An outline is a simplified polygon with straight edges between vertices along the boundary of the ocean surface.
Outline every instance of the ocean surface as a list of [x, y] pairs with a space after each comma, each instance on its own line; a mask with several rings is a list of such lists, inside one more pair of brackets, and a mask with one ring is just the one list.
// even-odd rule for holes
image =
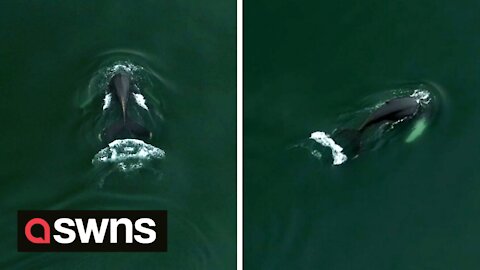
[[[234, 269], [236, 264], [236, 1], [203, 1], [1, 1], [0, 6], [0, 112], [2, 116], [0, 163], [0, 269]], [[139, 210], [168, 210], [168, 253], [92, 253], [17, 253], [17, 210]], [[102, 130], [115, 121], [110, 111], [106, 89], [110, 78], [118, 71], [127, 72], [132, 76], [138, 92], [135, 96], [136, 118], [153, 133], [149, 141], [119, 141], [110, 143], [101, 140]]]
[[[319, 1], [260, 1], [245, 1], [244, 16], [244, 105], [244, 245], [245, 269], [466, 269], [480, 269], [478, 248], [480, 241], [480, 172], [478, 164], [480, 109], [480, 30], [477, 26], [480, 3], [476, 1]], [[412, 95], [416, 90], [426, 90], [432, 99], [423, 118], [404, 122], [390, 129], [367, 135], [371, 142], [357, 157], [349, 156], [344, 163], [333, 165], [331, 154], [310, 138], [315, 131], [330, 135], [338, 128], [355, 127], [380, 105], [392, 98]]]

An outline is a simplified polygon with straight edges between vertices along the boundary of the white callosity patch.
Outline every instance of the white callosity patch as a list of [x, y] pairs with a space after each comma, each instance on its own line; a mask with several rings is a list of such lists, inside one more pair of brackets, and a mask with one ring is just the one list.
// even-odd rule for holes
[[147, 107], [145, 99], [143, 95], [138, 93], [133, 93], [134, 98], [137, 104], [146, 110], [148, 110], [148, 107]]
[[114, 74], [118, 73], [119, 71], [123, 71], [129, 73], [129, 74], [133, 74], [133, 73], [143, 69], [142, 67], [138, 66], [135, 65], [129, 62], [120, 62], [116, 63], [107, 69], [107, 73]]
[[112, 98], [112, 94], [111, 93], [107, 93], [104, 98], [104, 102], [103, 109], [104, 110], [108, 109], [110, 106]]
[[424, 105], [426, 105], [430, 103], [431, 99], [430, 94], [427, 90], [421, 89], [415, 89], [413, 93], [409, 96], [415, 98], [419, 104]]
[[331, 150], [333, 158], [333, 165], [339, 165], [343, 163], [347, 160], [347, 156], [343, 153], [343, 149], [340, 145], [336, 144], [334, 140], [327, 134], [325, 132], [317, 131], [318, 132], [313, 132], [310, 137], [312, 139], [321, 144], [322, 146], [329, 147]]
[[93, 164], [106, 163], [115, 164], [121, 171], [130, 171], [135, 169], [142, 168], [145, 161], [157, 159], [162, 159], [166, 156], [163, 150], [137, 139], [122, 139], [120, 140], [116, 140], [112, 142], [105, 148], [99, 151], [94, 157], [92, 161]]

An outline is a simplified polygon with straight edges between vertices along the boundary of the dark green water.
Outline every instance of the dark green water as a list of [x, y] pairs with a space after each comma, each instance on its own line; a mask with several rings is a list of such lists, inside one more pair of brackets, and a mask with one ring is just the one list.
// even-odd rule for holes
[[[480, 43], [480, 29], [476, 26], [480, 9], [479, 1], [286, 1], [245, 1], [244, 122], [244, 135], [245, 269], [479, 269], [478, 245], [480, 238], [480, 173], [478, 169], [479, 129], [480, 69], [479, 53]], [[334, 129], [340, 115], [366, 107], [366, 99], [407, 83], [427, 80], [435, 84], [439, 110], [418, 140], [408, 144], [398, 139], [337, 167], [318, 160], [302, 149], [289, 149], [293, 145], [308, 138], [313, 131]]]
[[[236, 90], [236, 1], [3, 1], [0, 5], [0, 112], [2, 116], [0, 164], [1, 168], [0, 269], [233, 269], [236, 264], [236, 145]], [[169, 210], [168, 253], [18, 253], [16, 245], [16, 212], [21, 209], [121, 209], [125, 210], [146, 209]], [[102, 89], [97, 85], [89, 86], [101, 71], [117, 61], [126, 61], [142, 67], [151, 81], [144, 93], [151, 110], [162, 114], [161, 128], [155, 128], [151, 144], [165, 151], [167, 156], [144, 170], [122, 173], [111, 168], [95, 168], [91, 162], [94, 155], [104, 146], [96, 140], [99, 130], [94, 128], [102, 112]], [[87, 110], [80, 105], [85, 96], [94, 97]], [[161, 119], [156, 115], [152, 121]]]

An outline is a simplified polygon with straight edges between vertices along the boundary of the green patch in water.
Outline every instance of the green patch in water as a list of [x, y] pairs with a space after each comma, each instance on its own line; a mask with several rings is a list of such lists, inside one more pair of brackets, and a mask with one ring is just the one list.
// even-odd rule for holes
[[411, 143], [423, 134], [423, 133], [427, 126], [427, 122], [426, 118], [422, 118], [416, 122], [412, 130], [412, 131], [407, 137], [405, 141], [407, 143]]

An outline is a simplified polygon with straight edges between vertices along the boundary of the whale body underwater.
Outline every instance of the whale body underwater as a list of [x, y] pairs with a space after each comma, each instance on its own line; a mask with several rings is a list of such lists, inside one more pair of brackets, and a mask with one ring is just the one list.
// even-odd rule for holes
[[112, 106], [116, 106], [120, 108], [121, 116], [119, 120], [102, 131], [101, 136], [102, 141], [108, 143], [118, 139], [136, 138], [137, 139], [150, 139], [153, 133], [139, 123], [129, 117], [129, 109], [131, 106], [135, 106], [132, 100], [133, 93], [132, 88], [133, 90], [131, 75], [124, 72], [119, 72], [112, 77], [108, 85], [108, 94], [112, 95]]

